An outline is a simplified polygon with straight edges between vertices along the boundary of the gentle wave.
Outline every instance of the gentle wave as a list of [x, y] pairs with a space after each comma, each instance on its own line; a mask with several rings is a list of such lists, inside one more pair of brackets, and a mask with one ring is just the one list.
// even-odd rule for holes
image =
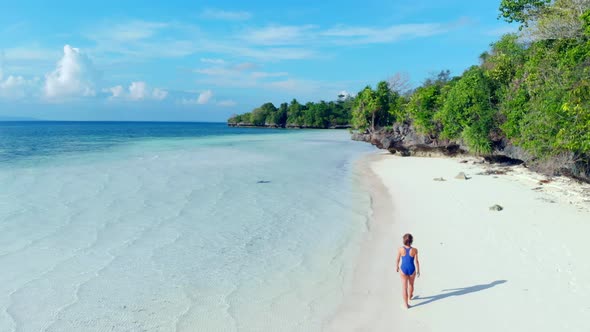
[[228, 136], [208, 137], [194, 140], [163, 138], [142, 140], [112, 148], [56, 156], [49, 161], [30, 163], [13, 163], [0, 169], [0, 265], [0, 331], [88, 331], [115, 330], [183, 331], [202, 330], [319, 330], [323, 320], [338, 304], [355, 249], [354, 243], [365, 226], [369, 198], [355, 185], [353, 161], [368, 150], [366, 146], [350, 142], [346, 134], [339, 132], [298, 132], [293, 134]]

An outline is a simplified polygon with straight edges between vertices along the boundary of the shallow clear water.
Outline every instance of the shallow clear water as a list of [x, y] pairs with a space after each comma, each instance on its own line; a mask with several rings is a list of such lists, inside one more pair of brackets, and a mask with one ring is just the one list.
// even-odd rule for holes
[[348, 133], [341, 131], [303, 131], [232, 129], [219, 124], [155, 123], [0, 123], [0, 294], [0, 331], [320, 331], [322, 322], [337, 306], [352, 265], [357, 241], [365, 226], [369, 203], [366, 194], [359, 189], [353, 162], [372, 148], [367, 145], [350, 141]]

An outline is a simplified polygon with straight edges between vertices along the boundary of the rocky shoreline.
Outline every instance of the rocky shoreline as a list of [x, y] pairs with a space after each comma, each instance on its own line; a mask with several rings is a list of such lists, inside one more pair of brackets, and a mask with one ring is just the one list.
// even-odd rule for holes
[[[442, 156], [474, 155], [462, 141], [444, 140], [423, 135], [417, 132], [412, 125], [404, 124], [396, 124], [390, 128], [377, 130], [373, 133], [352, 133], [352, 140], [368, 142], [380, 149], [384, 149], [393, 154], [399, 154], [403, 156], [423, 156], [427, 157]], [[504, 139], [493, 141], [493, 154], [482, 156], [486, 162], [508, 164], [523, 164], [531, 170], [550, 176], [567, 176], [590, 184], [590, 159], [570, 153], [560, 155], [544, 160], [539, 160], [520, 147], [512, 144]]]

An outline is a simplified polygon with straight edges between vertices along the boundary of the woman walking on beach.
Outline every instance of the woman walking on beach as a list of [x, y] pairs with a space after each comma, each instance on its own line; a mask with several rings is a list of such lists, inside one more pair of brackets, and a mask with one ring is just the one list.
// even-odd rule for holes
[[[409, 303], [407, 302], [413, 298], [414, 282], [416, 276], [420, 277], [420, 266], [418, 258], [418, 250], [412, 247], [413, 236], [408, 233], [403, 236], [403, 242], [404, 246], [399, 248], [398, 250], [396, 266], [396, 273], [401, 271], [400, 275], [402, 283], [402, 295], [405, 308], [409, 308]], [[400, 263], [400, 258], [401, 260], [401, 266]]]

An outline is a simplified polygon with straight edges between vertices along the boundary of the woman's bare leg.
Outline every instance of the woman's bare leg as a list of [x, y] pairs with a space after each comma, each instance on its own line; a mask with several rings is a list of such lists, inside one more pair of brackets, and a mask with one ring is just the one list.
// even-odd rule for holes
[[413, 299], [414, 287], [414, 282], [416, 277], [416, 273], [414, 273], [414, 274], [408, 277], [408, 284], [409, 282], [408, 291], [409, 297], [407, 297], [411, 300]]
[[402, 294], [403, 302], [406, 308], [409, 308], [408, 299], [408, 285], [409, 277], [400, 272], [400, 275], [402, 283]]

